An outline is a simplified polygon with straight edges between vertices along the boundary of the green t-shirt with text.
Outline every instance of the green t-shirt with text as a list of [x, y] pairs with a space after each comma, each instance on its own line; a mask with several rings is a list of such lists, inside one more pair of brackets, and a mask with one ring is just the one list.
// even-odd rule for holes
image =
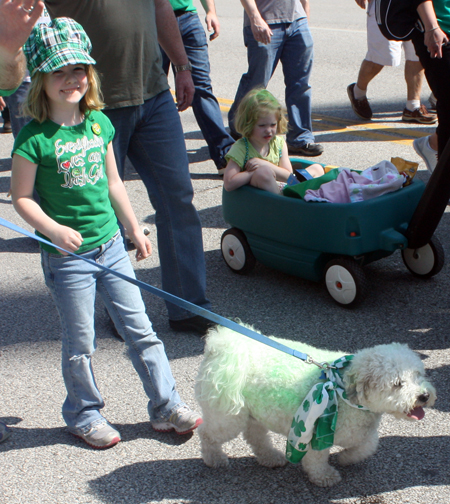
[[[13, 155], [19, 155], [37, 165], [35, 188], [40, 198], [40, 206], [47, 215], [60, 224], [76, 230], [82, 235], [84, 241], [77, 253], [81, 253], [94, 249], [109, 240], [118, 231], [118, 223], [109, 198], [108, 180], [106, 175], [105, 158], [108, 145], [114, 137], [114, 128], [108, 118], [101, 112], [92, 111], [81, 124], [74, 126], [61, 126], [49, 120], [40, 124], [34, 120], [27, 124], [20, 132], [14, 144]], [[50, 252], [58, 253], [56, 248], [41, 243], [41, 247]], [[46, 237], [37, 232], [38, 236]]]

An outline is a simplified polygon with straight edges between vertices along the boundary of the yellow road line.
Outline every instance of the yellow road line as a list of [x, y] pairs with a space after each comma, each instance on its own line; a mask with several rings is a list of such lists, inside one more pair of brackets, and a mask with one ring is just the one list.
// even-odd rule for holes
[[[394, 125], [373, 121], [369, 123], [346, 119], [317, 113], [312, 114], [314, 132], [318, 133], [323, 132], [327, 134], [342, 134], [354, 136], [374, 141], [380, 141], [406, 145], [411, 145], [414, 139], [430, 134], [411, 128], [396, 128]], [[222, 98], [217, 98], [221, 110], [228, 113], [233, 100]]]

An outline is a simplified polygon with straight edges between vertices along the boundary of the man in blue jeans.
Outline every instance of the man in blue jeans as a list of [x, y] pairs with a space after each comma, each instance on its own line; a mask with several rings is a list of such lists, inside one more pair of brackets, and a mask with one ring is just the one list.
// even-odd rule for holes
[[[220, 173], [223, 173], [226, 163], [224, 158], [234, 141], [224, 126], [221, 111], [217, 100], [213, 94], [210, 77], [210, 68], [206, 36], [195, 7], [192, 0], [169, 0], [175, 13], [186, 53], [192, 68], [192, 76], [195, 88], [195, 92], [192, 104], [193, 111], [209, 150], [210, 155]], [[211, 41], [219, 37], [220, 25], [216, 14], [214, 0], [201, 0], [206, 13], [206, 22], [208, 30], [213, 32], [210, 36]], [[170, 63], [168, 56], [162, 50], [164, 71], [168, 74]]]
[[[193, 192], [183, 131], [178, 111], [184, 110], [190, 105], [194, 92], [189, 63], [180, 36], [173, 10], [168, 0], [135, 0], [128, 2], [121, 0], [45, 0], [50, 17], [70, 17], [82, 25], [93, 43], [92, 57], [97, 61], [97, 68], [102, 78], [102, 90], [106, 106], [105, 113], [110, 119], [115, 129], [113, 144], [119, 172], [123, 179], [125, 160], [128, 157], [144, 183], [156, 213], [155, 217], [163, 290], [207, 309], [211, 307], [206, 295], [206, 273], [200, 219], [192, 202]], [[207, 320], [167, 302], [170, 327], [176, 331], [189, 331], [205, 334], [210, 324]], [[175, 83], [178, 110], [175, 106], [161, 62], [160, 44], [168, 55], [176, 71]]]
[[313, 40], [308, 26], [309, 0], [241, 0], [244, 10], [244, 42], [247, 48], [248, 62], [248, 71], [242, 77], [232, 106], [228, 116], [230, 131], [234, 139], [240, 136], [234, 129], [234, 117], [241, 99], [254, 87], [266, 87], [278, 64], [281, 60], [285, 82], [285, 100], [288, 114], [289, 128], [286, 138], [289, 153], [304, 156], [320, 156], [324, 147], [315, 143], [312, 131], [311, 108], [311, 89], [309, 82], [313, 59]]

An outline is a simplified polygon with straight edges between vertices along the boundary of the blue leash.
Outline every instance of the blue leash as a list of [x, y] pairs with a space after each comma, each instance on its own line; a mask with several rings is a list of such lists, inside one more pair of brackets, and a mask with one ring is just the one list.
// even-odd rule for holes
[[308, 355], [286, 346], [228, 319], [218, 315], [210, 311], [164, 291], [141, 281], [127, 276], [113, 270], [84, 257], [73, 253], [55, 245], [48, 241], [0, 217], [0, 225], [38, 241], [51, 246], [68, 254], [83, 260], [88, 263], [96, 267], [114, 275], [128, 282], [161, 298], [197, 315], [199, 315], [215, 323], [226, 327], [232, 330], [266, 345], [293, 356], [309, 364], [314, 364], [322, 368], [327, 367], [313, 359]]

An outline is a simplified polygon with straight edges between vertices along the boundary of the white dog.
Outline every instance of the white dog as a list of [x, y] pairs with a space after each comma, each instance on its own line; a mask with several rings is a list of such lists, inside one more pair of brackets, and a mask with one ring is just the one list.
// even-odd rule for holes
[[[199, 429], [203, 461], [210, 467], [227, 466], [228, 459], [221, 447], [223, 443], [235, 438], [242, 432], [260, 464], [269, 467], [286, 465], [285, 455], [273, 447], [268, 434], [269, 430], [287, 436], [295, 413], [314, 385], [321, 382], [319, 368], [220, 326], [209, 331], [206, 341], [205, 354], [196, 382], [196, 397], [203, 410], [203, 424]], [[420, 419], [424, 417], [423, 406], [432, 406], [436, 398], [435, 388], [426, 380], [422, 360], [406, 345], [392, 343], [358, 351], [349, 365], [341, 371], [346, 394], [349, 401], [367, 408], [363, 410], [352, 407], [339, 398], [334, 444], [345, 449], [338, 454], [338, 461], [342, 466], [362, 461], [374, 453], [378, 443], [377, 429], [382, 413], [388, 413], [399, 419]], [[302, 460], [302, 465], [311, 482], [321, 486], [330, 486], [340, 481], [341, 477], [338, 471], [328, 464], [329, 450], [309, 450]], [[330, 363], [343, 356], [343, 353], [321, 350], [297, 342], [272, 338], [278, 342], [309, 355], [316, 361]]]

